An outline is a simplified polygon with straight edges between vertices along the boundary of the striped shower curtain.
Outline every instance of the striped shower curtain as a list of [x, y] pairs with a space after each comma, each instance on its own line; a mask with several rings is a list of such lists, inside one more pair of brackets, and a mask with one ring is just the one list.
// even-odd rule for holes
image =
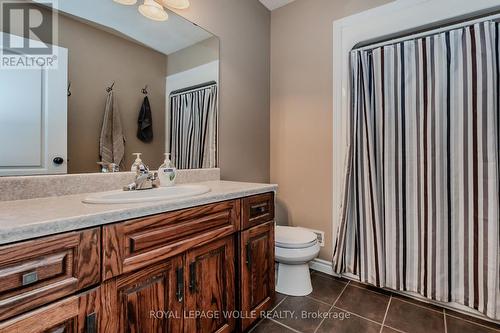
[[369, 50], [354, 50], [351, 54], [351, 111], [348, 118], [348, 144], [342, 194], [343, 199], [333, 260], [333, 268], [338, 274], [348, 273], [356, 275], [362, 282], [401, 291], [415, 292], [433, 300], [459, 303], [479, 311], [491, 318], [500, 319], [499, 206], [500, 202], [499, 167], [500, 144], [499, 85], [499, 24], [492, 22], [484, 22], [460, 29]]
[[217, 85], [213, 85], [205, 88], [179, 94], [171, 97], [170, 102], [170, 146], [171, 160], [178, 169], [217, 168], [218, 113], [217, 90]]

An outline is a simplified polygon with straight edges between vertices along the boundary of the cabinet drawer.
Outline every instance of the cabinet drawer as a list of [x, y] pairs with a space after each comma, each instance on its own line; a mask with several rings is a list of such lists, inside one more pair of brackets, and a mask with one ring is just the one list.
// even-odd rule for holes
[[100, 230], [98, 228], [80, 232], [74, 232], [0, 247], [0, 321], [61, 298], [89, 286], [100, 282]]
[[103, 232], [103, 244], [104, 248], [103, 265], [103, 279], [108, 279], [149, 265], [184, 252], [190, 248], [231, 234], [237, 231], [239, 227], [239, 219], [240, 205], [238, 200], [224, 202], [171, 212], [124, 222], [104, 227]]
[[275, 209], [274, 204], [274, 193], [268, 193], [249, 197], [242, 199], [242, 229], [247, 229], [260, 224], [268, 222], [274, 220]]
[[99, 332], [99, 324], [97, 320], [100, 308], [100, 289], [96, 288], [76, 296], [69, 296], [59, 301], [5, 321], [0, 322], [0, 333], [12, 333], [16, 332], [29, 333], [95, 333]]

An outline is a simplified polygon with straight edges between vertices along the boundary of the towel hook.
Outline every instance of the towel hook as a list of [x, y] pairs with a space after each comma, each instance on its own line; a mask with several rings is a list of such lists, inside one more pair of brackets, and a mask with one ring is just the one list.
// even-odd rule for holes
[[142, 90], [142, 92], [144, 95], [148, 95], [148, 85], [146, 85]]
[[115, 84], [115, 81], [113, 81], [112, 85], [105, 90], [108, 92], [108, 93], [112, 91]]
[[68, 84], [67, 92], [67, 96], [70, 97], [72, 95], [71, 90], [71, 81], [69, 81]]

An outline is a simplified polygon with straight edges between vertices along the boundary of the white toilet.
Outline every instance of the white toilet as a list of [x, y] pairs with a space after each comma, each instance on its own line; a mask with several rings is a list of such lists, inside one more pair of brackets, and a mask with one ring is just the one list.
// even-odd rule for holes
[[275, 230], [275, 258], [277, 262], [277, 276], [276, 291], [282, 294], [293, 296], [306, 296], [312, 292], [312, 288], [309, 267], [308, 263], [319, 255], [320, 247], [315, 233], [299, 227], [293, 227], [277, 226]]

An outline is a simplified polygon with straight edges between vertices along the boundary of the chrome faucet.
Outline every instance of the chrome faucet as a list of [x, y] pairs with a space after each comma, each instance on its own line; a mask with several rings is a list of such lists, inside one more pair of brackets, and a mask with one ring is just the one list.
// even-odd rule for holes
[[159, 187], [159, 180], [157, 172], [150, 172], [148, 168], [144, 165], [140, 165], [137, 169], [134, 182], [128, 185], [123, 188], [124, 191], [145, 190], [154, 188]]
[[97, 162], [98, 165], [100, 165], [102, 174], [103, 173], [115, 173], [120, 171], [119, 165], [113, 163]]

